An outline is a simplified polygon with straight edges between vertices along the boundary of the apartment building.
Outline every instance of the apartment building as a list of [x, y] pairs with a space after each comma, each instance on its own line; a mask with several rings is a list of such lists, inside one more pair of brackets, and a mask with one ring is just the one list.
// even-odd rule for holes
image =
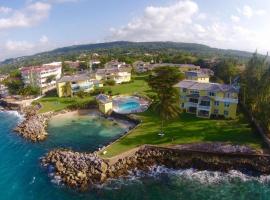
[[0, 98], [3, 97], [7, 96], [8, 94], [8, 87], [3, 84], [2, 82], [10, 76], [6, 74], [1, 74], [0, 77]]
[[120, 68], [109, 68], [107, 69], [98, 69], [95, 74], [95, 78], [98, 80], [113, 80], [118, 84], [126, 82], [130, 82], [131, 80], [131, 71], [130, 69]]
[[196, 114], [196, 116], [205, 118], [216, 117], [221, 117], [234, 119], [237, 115], [237, 109], [239, 88], [232, 85], [213, 83], [200, 82], [192, 80], [183, 80], [174, 86], [179, 89], [180, 97], [180, 106], [185, 112]]
[[64, 76], [59, 80], [57, 82], [57, 93], [59, 97], [67, 96], [71, 96], [76, 95], [76, 93], [80, 91], [89, 92], [97, 88], [103, 87], [103, 84], [99, 81], [92, 78], [91, 78], [89, 74], [79, 74], [75, 75], [69, 76]]
[[46, 92], [56, 88], [56, 81], [61, 78], [62, 70], [62, 63], [60, 62], [54, 62], [52, 63], [44, 64], [40, 66], [35, 66], [25, 67], [21, 68], [21, 71], [22, 79], [25, 85], [30, 85], [41, 88], [40, 89], [42, 94], [46, 93]]

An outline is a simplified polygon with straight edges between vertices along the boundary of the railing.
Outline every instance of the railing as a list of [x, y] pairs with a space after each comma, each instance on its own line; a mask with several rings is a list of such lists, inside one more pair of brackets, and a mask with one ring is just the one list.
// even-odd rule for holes
[[198, 109], [203, 110], [210, 110], [212, 108], [209, 106], [198, 105]]

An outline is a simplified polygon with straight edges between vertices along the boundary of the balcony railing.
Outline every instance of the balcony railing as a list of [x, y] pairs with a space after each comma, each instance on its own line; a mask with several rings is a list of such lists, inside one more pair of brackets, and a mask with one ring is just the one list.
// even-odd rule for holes
[[207, 111], [211, 109], [211, 106], [198, 105], [198, 109], [201, 110], [207, 110]]

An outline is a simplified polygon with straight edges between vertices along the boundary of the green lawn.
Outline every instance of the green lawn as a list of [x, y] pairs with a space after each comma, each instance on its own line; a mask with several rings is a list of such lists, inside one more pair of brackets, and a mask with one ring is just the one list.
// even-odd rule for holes
[[93, 100], [94, 97], [87, 97], [82, 99], [77, 97], [69, 98], [71, 97], [64, 98], [60, 98], [56, 96], [47, 96], [49, 97], [44, 97], [38, 100], [37, 102], [41, 103], [42, 107], [39, 111], [41, 113], [52, 111], [59, 111], [65, 109], [69, 106], [78, 103], [88, 102], [92, 100]]
[[151, 93], [151, 91], [146, 81], [146, 77], [148, 77], [148, 75], [146, 74], [144, 75], [137, 75], [133, 76], [133, 81], [129, 83], [114, 85], [116, 86], [106, 86], [104, 87], [105, 91], [107, 91], [111, 90], [113, 95], [120, 94], [131, 94], [136, 93], [147, 94]]
[[165, 136], [162, 137], [158, 136], [160, 125], [159, 117], [153, 111], [148, 111], [137, 116], [143, 121], [137, 128], [133, 130], [127, 135], [106, 149], [107, 153], [104, 157], [111, 157], [128, 150], [141, 145], [146, 144], [160, 145], [163, 146], [174, 144], [179, 144], [201, 142], [215, 142], [213, 141], [227, 142], [237, 144], [244, 144], [256, 148], [262, 148], [262, 139], [258, 136], [254, 134], [242, 114], [237, 120], [219, 120], [201, 119], [186, 113], [181, 114], [180, 118], [167, 123], [165, 129]]
[[[71, 97], [61, 98], [57, 97], [56, 91], [54, 91], [50, 94], [40, 99], [37, 102], [41, 103], [42, 107], [40, 111], [38, 112], [42, 113], [50, 111], [59, 111], [65, 109], [72, 104], [81, 103], [93, 100], [96, 97], [92, 96], [88, 97], [82, 99], [77, 97], [69, 98]], [[113, 86], [105, 86], [104, 88], [106, 93], [107, 92], [111, 89], [113, 95], [120, 94], [132, 94], [134, 93], [147, 94], [151, 93], [150, 89], [146, 81], [145, 80], [148, 75], [140, 75], [136, 76], [133, 76], [133, 80], [131, 83], [121, 84]]]

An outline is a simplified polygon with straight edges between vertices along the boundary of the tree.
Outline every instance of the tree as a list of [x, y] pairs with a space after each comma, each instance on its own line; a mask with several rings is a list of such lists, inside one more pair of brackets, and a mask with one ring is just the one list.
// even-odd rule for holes
[[62, 91], [64, 96], [67, 97], [69, 92], [70, 92], [71, 98], [73, 95], [71, 85], [70, 81], [69, 83], [68, 81], [66, 84], [62, 86]]
[[18, 93], [23, 96], [38, 95], [40, 94], [40, 88], [38, 87], [36, 87], [28, 85], [28, 86], [25, 87], [20, 89]]
[[238, 75], [239, 73], [239, 71], [237, 67], [237, 62], [235, 60], [229, 59], [224, 59], [218, 63], [214, 68], [215, 76], [217, 77], [217, 81], [219, 79], [225, 82], [226, 83], [230, 83], [232, 79]]
[[56, 76], [55, 75], [51, 75], [46, 78], [46, 82], [47, 84], [53, 82], [51, 81], [55, 81], [56, 80]]
[[179, 116], [180, 112], [179, 95], [178, 90], [173, 86], [177, 83], [184, 78], [184, 75], [180, 72], [178, 68], [172, 67], [160, 67], [155, 69], [154, 69], [153, 73], [149, 76], [148, 83], [149, 85], [156, 94], [157, 92], [157, 99], [153, 107], [159, 114], [161, 119], [161, 132], [163, 132], [163, 127], [164, 121], [170, 120], [175, 118]]
[[248, 63], [246, 68], [242, 76], [241, 88], [241, 94], [243, 101], [245, 105], [256, 119], [268, 130], [270, 130], [270, 91], [270, 67], [267, 61], [268, 56], [265, 57], [259, 56], [256, 51], [253, 56]]

